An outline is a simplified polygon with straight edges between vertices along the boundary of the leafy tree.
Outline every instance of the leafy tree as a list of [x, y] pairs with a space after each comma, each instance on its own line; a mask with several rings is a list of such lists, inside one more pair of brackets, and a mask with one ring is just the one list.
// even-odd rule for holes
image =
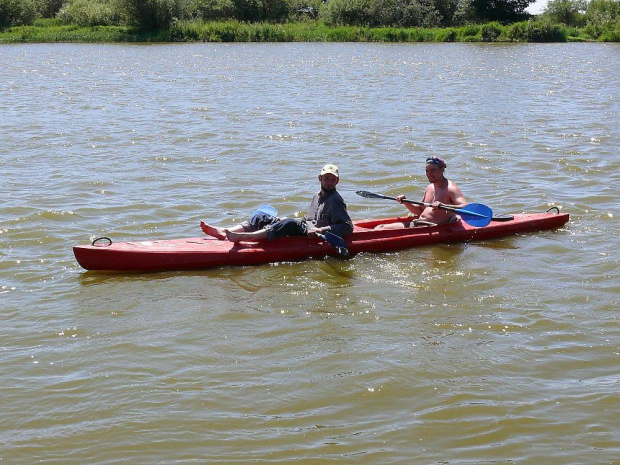
[[[346, 25], [380, 27], [388, 26], [405, 27], [437, 27], [444, 23], [444, 18], [436, 4], [441, 2], [443, 7], [452, 0], [329, 0], [324, 11], [323, 19], [330, 25]], [[449, 13], [450, 18], [453, 13]]]
[[465, 11], [461, 11], [461, 15], [464, 17], [465, 21], [469, 20], [481, 23], [486, 23], [494, 21], [505, 24], [526, 19], [529, 15], [525, 10], [535, 0], [466, 0], [459, 6]]
[[380, 26], [391, 26], [400, 24], [402, 16], [402, 10], [399, 6], [400, 0], [371, 0], [365, 7], [367, 10], [367, 15], [369, 18], [369, 26], [373, 27]]
[[37, 15], [43, 18], [54, 18], [63, 6], [64, 0], [34, 0]]
[[204, 20], [221, 20], [234, 18], [235, 6], [233, 0], [197, 0], [196, 7], [198, 16]]
[[36, 16], [36, 9], [33, 0], [0, 0], [0, 29], [13, 26], [28, 25], [32, 24]]
[[288, 18], [292, 5], [286, 0], [262, 0], [262, 18], [263, 20], [279, 22], [284, 21]]
[[620, 40], [620, 1], [616, 0], [591, 0], [587, 7], [585, 14], [586, 30], [592, 37], [600, 38], [607, 35], [607, 40], [614, 41]]
[[233, 0], [235, 8], [235, 18], [241, 21], [245, 21], [252, 22], [261, 20], [262, 4], [262, 0]]
[[459, 0], [457, 6], [456, 10], [452, 18], [451, 24], [455, 26], [462, 26], [476, 22], [475, 21], [475, 12], [473, 6], [473, 0]]
[[57, 14], [57, 18], [66, 23], [71, 24], [76, 24], [82, 26], [100, 26], [120, 24], [121, 19], [118, 10], [109, 0], [70, 0], [64, 5]]
[[324, 20], [329, 25], [338, 25], [365, 26], [369, 25], [373, 20], [371, 9], [371, 0], [329, 0], [324, 11]]
[[319, 17], [324, 4], [323, 0], [289, 0], [290, 7], [290, 11], [289, 16], [292, 18], [302, 19], [306, 18], [315, 19]]
[[558, 23], [562, 23], [569, 26], [576, 26], [583, 25], [584, 21], [585, 2], [581, 0], [551, 0], [548, 4], [546, 9], [543, 14], [546, 17], [552, 22]]
[[598, 17], [609, 23], [613, 23], [620, 19], [620, 1], [616, 0], [592, 0], [587, 4], [586, 15], [588, 19]]
[[294, 9], [293, 4], [288, 0], [232, 0], [234, 5], [234, 17], [241, 21], [255, 22], [266, 21], [272, 21], [276, 22], [288, 19], [289, 15]]
[[371, 19], [369, 26], [423, 27], [435, 27], [441, 24], [443, 17], [436, 8], [433, 0], [372, 0], [369, 5], [368, 13]]
[[139, 29], [147, 31], [152, 30], [168, 30], [175, 19], [181, 20], [190, 18], [195, 11], [195, 5], [185, 0], [117, 0], [122, 13], [125, 15], [129, 24]]
[[434, 6], [437, 12], [441, 15], [442, 21], [441, 26], [449, 26], [453, 24], [453, 18], [458, 8], [459, 0], [434, 0]]
[[437, 27], [441, 25], [444, 17], [436, 7], [435, 3], [431, 0], [414, 0], [407, 2], [403, 9], [403, 27]]

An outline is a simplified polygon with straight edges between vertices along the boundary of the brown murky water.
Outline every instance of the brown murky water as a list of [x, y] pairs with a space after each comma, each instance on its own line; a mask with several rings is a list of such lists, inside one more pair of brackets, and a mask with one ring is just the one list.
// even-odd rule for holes
[[[7, 464], [229, 463], [446, 463], [599, 464], [620, 462], [619, 422], [618, 225], [619, 144], [618, 45], [342, 44], [203, 44], [136, 46], [55, 44], [0, 46], [0, 193], [0, 302], [1, 316], [0, 461]], [[460, 184], [469, 200], [490, 205], [496, 213], [543, 211], [553, 205], [572, 215], [567, 228], [481, 243], [430, 247], [383, 255], [362, 254], [349, 261], [327, 260], [191, 272], [122, 275], [85, 273], [74, 261], [70, 247], [104, 234], [119, 240], [197, 236], [200, 219], [228, 226], [267, 202], [286, 215], [304, 211], [317, 185], [316, 174], [325, 161], [341, 166], [341, 190], [355, 219], [403, 213], [396, 203], [358, 198], [356, 189], [420, 198], [425, 185], [424, 158], [438, 153], [448, 159], [447, 175]]]

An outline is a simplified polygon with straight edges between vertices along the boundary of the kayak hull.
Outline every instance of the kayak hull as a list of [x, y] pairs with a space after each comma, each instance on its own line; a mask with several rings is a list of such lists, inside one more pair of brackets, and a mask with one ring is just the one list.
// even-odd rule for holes
[[[337, 251], [325, 241], [303, 237], [288, 237], [270, 241], [234, 243], [204, 236], [183, 239], [125, 242], [117, 242], [109, 244], [81, 245], [73, 247], [74, 254], [80, 266], [87, 270], [110, 271], [153, 271], [192, 270], [226, 266], [245, 266], [339, 255]], [[462, 221], [436, 226], [425, 226], [401, 229], [374, 229], [377, 225], [398, 222], [407, 222], [412, 218], [390, 218], [354, 221], [354, 232], [345, 238], [351, 257], [361, 252], [380, 253], [442, 243], [460, 243], [472, 241], [493, 239], [514, 234], [559, 228], [568, 222], [569, 214], [539, 213], [535, 214], [518, 214], [508, 221], [492, 221], [487, 227], [474, 227]]]

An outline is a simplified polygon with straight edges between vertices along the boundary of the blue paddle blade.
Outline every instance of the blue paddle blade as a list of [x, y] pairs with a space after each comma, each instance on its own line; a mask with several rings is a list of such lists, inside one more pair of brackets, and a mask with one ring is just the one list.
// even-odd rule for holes
[[347, 248], [347, 245], [343, 238], [335, 234], [328, 231], [324, 234], [317, 235], [326, 241], [335, 248], [338, 253], [342, 256], [348, 256], [349, 252]]
[[277, 217], [278, 211], [277, 213], [277, 209], [272, 206], [268, 205], [261, 205], [252, 213], [251, 217], [252, 217], [258, 214], [263, 214], [274, 217]]
[[491, 208], [485, 205], [481, 204], [472, 203], [463, 208], [457, 209], [455, 210], [460, 216], [463, 221], [473, 226], [482, 227], [486, 227], [491, 222], [493, 214]]

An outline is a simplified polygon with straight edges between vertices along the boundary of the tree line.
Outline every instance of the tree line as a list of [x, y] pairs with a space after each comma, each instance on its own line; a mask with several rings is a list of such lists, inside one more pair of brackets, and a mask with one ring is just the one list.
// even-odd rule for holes
[[85, 26], [125, 25], [147, 30], [169, 28], [173, 21], [199, 20], [204, 21], [236, 20], [242, 22], [270, 22], [277, 23], [319, 20], [330, 26], [399, 27], [445, 27], [473, 23], [496, 21], [504, 24], [524, 20], [529, 16], [525, 10], [534, 0], [0, 0], [0, 27], [6, 27], [32, 24], [37, 18], [55, 18], [70, 24]]
[[[231, 20], [243, 24], [257, 24], [316, 23], [331, 27], [355, 26], [365, 28], [450, 28], [491, 23], [500, 26], [516, 24], [532, 18], [525, 9], [536, 0], [0, 0], [0, 29], [31, 25], [38, 20], [52, 19], [63, 24], [89, 27], [100, 26], [124, 26], [140, 31], [169, 31], [186, 23], [205, 23]], [[590, 36], [596, 38], [606, 33], [616, 40], [620, 30], [620, 0], [550, 0], [546, 10], [538, 19], [548, 23], [587, 29]]]
[[589, 25], [610, 26], [615, 26], [617, 30], [620, 26], [620, 1], [616, 0], [551, 0], [547, 5], [544, 16], [555, 23], [576, 27], [585, 27]]

